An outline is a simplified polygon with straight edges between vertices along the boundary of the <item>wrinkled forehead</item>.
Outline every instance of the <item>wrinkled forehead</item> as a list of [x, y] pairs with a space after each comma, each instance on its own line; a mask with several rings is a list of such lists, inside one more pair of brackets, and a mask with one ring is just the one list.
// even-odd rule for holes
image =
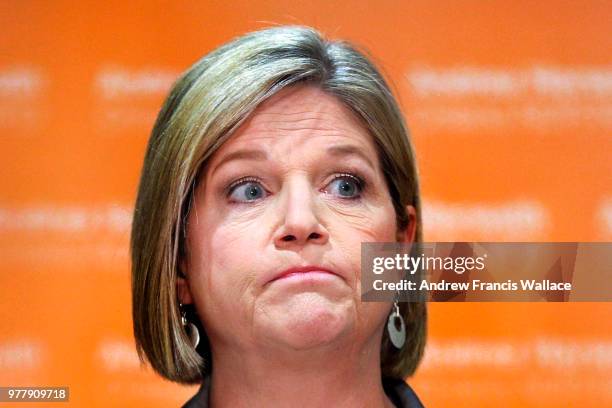
[[209, 168], [214, 168], [223, 157], [235, 151], [247, 148], [264, 150], [270, 155], [286, 158], [295, 153], [297, 160], [305, 153], [312, 155], [333, 146], [341, 146], [359, 152], [368, 159], [377, 167], [377, 152], [373, 138], [358, 116], [348, 107], [336, 97], [312, 85], [298, 85], [283, 89], [255, 109], [249, 117], [219, 149], [211, 159]]

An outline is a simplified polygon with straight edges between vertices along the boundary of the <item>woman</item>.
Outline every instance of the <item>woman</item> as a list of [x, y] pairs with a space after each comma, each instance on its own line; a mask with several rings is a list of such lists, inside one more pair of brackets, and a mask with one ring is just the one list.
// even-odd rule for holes
[[164, 377], [180, 383], [201, 384], [200, 390], [185, 407], [365, 406], [369, 407], [422, 406], [404, 379], [413, 374], [421, 358], [425, 342], [426, 312], [424, 303], [360, 302], [360, 242], [420, 242], [420, 205], [415, 158], [400, 111], [384, 79], [368, 59], [347, 43], [325, 41], [318, 32], [306, 27], [279, 27], [247, 34], [211, 52], [189, 69], [175, 84], [158, 117], [148, 145], [135, 209], [131, 240], [134, 331], [139, 355]]

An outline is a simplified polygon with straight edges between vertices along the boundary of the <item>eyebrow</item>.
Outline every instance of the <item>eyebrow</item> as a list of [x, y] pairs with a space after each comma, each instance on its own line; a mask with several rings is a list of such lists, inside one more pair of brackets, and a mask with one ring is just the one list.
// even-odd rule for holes
[[266, 152], [262, 150], [252, 149], [244, 149], [242, 150], [238, 150], [228, 154], [222, 158], [218, 164], [213, 168], [211, 172], [211, 176], [221, 167], [225, 164], [231, 161], [236, 160], [250, 160], [265, 161], [269, 158]]
[[[256, 149], [241, 149], [228, 154], [222, 158], [218, 164], [211, 170], [211, 177], [220, 167], [229, 162], [235, 160], [249, 160], [264, 161], [268, 160], [268, 156], [265, 151]], [[360, 158], [366, 162], [372, 169], [376, 169], [370, 158], [357, 146], [348, 144], [344, 144], [342, 145], [335, 145], [328, 148], [326, 152], [330, 155], [338, 158], [352, 155]]]
[[332, 146], [327, 149], [328, 154], [336, 157], [340, 157], [352, 155], [360, 157], [363, 160], [373, 169], [377, 168], [376, 167], [369, 157], [358, 147], [354, 145], [349, 145], [345, 144], [343, 145], [338, 145]]

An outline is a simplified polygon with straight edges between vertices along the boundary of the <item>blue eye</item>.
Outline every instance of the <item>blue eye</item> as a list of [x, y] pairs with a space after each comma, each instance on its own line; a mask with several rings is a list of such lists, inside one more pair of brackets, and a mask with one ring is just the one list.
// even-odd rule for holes
[[365, 184], [363, 180], [355, 176], [347, 174], [344, 174], [334, 179], [330, 184], [330, 186], [333, 186], [339, 196], [343, 198], [354, 199], [360, 197], [363, 190]]
[[248, 202], [257, 200], [261, 198], [266, 194], [265, 190], [260, 183], [254, 180], [247, 180], [249, 179], [239, 181], [233, 184], [229, 188], [229, 196], [233, 201], [242, 202]]

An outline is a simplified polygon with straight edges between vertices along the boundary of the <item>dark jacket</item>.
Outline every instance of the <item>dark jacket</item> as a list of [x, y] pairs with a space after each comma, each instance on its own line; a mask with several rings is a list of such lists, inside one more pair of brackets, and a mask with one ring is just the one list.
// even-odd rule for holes
[[[423, 406], [418, 397], [408, 384], [401, 380], [390, 378], [383, 378], [383, 387], [386, 394], [398, 408], [422, 408]], [[188, 401], [184, 404], [182, 408], [208, 408], [209, 386], [210, 381], [205, 380], [196, 394]]]

